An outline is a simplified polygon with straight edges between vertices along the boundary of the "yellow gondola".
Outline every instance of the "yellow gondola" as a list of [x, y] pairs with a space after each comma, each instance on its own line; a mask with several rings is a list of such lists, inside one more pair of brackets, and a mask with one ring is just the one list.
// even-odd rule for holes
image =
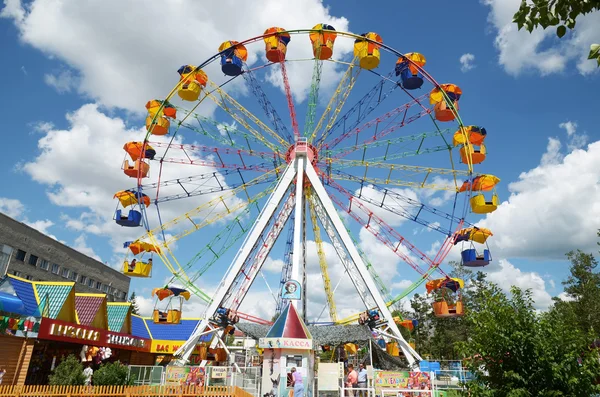
[[152, 257], [147, 262], [139, 261], [134, 259], [130, 262], [126, 260], [123, 263], [123, 268], [122, 273], [130, 277], [140, 277], [144, 278], [147, 277], [151, 277], [152, 269]]
[[[155, 288], [152, 292], [152, 296], [156, 295], [157, 299], [153, 312], [153, 322], [157, 324], [179, 324], [181, 320], [181, 316], [183, 303], [184, 300], [189, 300], [191, 295], [190, 292], [184, 289], [172, 287], [165, 287], [163, 288]], [[159, 302], [161, 302], [165, 299], [169, 299], [162, 310], [158, 308]]]

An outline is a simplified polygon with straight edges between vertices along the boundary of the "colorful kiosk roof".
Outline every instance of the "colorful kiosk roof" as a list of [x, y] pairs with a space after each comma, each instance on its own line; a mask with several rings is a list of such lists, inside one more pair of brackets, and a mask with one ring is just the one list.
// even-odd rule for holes
[[[31, 281], [8, 274], [7, 281], [15, 294], [0, 293], [0, 311], [12, 312], [8, 309], [19, 309], [17, 314], [27, 316], [42, 317], [119, 333], [129, 334], [136, 337], [155, 340], [177, 342], [186, 341], [194, 330], [200, 318], [183, 318], [179, 324], [155, 324], [152, 318], [146, 318], [132, 314], [132, 305], [128, 302], [107, 302], [106, 294], [75, 293], [75, 282], [53, 282]], [[199, 342], [206, 342], [211, 341], [212, 335], [204, 335]]]
[[285, 338], [308, 339], [313, 339], [308, 329], [305, 324], [299, 316], [295, 308], [292, 304], [289, 304], [283, 311], [267, 333], [266, 338]]

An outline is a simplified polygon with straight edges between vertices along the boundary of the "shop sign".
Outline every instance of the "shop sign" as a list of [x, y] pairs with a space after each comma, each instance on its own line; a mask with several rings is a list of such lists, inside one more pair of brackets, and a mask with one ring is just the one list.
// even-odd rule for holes
[[375, 371], [374, 376], [374, 385], [377, 393], [380, 393], [381, 389], [398, 389], [421, 390], [431, 390], [431, 383], [430, 374], [426, 372], [389, 371]]
[[228, 367], [220, 367], [212, 366], [211, 369], [211, 378], [214, 379], [225, 379], [227, 376]]
[[[158, 353], [171, 354], [175, 353], [179, 348], [185, 341], [156, 340], [152, 340], [151, 345], [150, 352], [154, 353]], [[193, 354], [201, 354], [201, 349], [204, 345], [197, 345], [192, 353]]]
[[310, 350], [313, 348], [312, 339], [286, 338], [259, 338], [259, 348], [268, 348], [291, 349]]
[[126, 334], [113, 332], [101, 329], [80, 325], [58, 320], [43, 318], [39, 330], [38, 339], [56, 340], [66, 342], [95, 345], [139, 351], [148, 351], [150, 347], [150, 340]]

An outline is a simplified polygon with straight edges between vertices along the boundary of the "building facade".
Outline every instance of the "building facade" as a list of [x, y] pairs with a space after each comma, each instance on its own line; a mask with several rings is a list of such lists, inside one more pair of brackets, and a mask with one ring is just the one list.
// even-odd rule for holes
[[127, 301], [130, 278], [102, 263], [43, 234], [27, 225], [0, 213], [0, 277], [6, 273], [32, 281], [71, 281], [75, 283], [75, 291], [82, 293], [105, 293], [109, 302]]

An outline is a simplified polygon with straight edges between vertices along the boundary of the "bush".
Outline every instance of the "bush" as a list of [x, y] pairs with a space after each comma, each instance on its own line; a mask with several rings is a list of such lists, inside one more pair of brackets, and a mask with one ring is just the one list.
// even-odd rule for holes
[[95, 385], [127, 385], [132, 384], [132, 380], [128, 380], [128, 367], [124, 365], [117, 361], [118, 362], [102, 364], [99, 369], [94, 372], [93, 383]]
[[60, 363], [49, 377], [49, 385], [84, 385], [85, 381], [85, 377], [83, 373], [84, 368], [75, 355], [70, 355]]

